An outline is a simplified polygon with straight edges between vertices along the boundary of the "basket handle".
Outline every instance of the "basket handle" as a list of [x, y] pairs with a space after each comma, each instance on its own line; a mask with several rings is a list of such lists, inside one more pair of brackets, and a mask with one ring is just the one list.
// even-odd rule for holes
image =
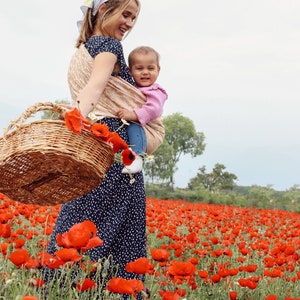
[[7, 134], [15, 129], [19, 128], [25, 121], [27, 119], [31, 117], [36, 113], [40, 111], [49, 110], [60, 114], [64, 112], [65, 108], [57, 104], [50, 102], [40, 102], [26, 109], [26, 111], [17, 119], [13, 121], [11, 121], [7, 128], [4, 131], [3, 135], [4, 139]]

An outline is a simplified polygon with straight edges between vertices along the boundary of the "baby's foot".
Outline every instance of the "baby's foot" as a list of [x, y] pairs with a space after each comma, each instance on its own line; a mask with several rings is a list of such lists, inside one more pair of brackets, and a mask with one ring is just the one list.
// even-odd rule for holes
[[141, 156], [137, 155], [134, 161], [129, 166], [125, 166], [122, 171], [123, 174], [133, 173], [137, 173], [141, 171], [143, 166], [143, 158]]

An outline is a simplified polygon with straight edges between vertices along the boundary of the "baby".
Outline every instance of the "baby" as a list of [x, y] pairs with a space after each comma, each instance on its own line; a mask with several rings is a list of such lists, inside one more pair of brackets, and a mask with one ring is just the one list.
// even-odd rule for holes
[[142, 46], [137, 48], [136, 48], [129, 54], [128, 61], [129, 69], [138, 89], [146, 96], [146, 103], [140, 108], [136, 108], [132, 110], [124, 109], [119, 110], [117, 114], [119, 118], [131, 121], [127, 129], [130, 145], [133, 151], [137, 154], [136, 158], [130, 166], [125, 166], [121, 173], [132, 173], [141, 172], [143, 165], [143, 155], [146, 151], [146, 136], [143, 127], [146, 123], [159, 117], [162, 113], [164, 104], [168, 97], [166, 91], [158, 84], [156, 82], [160, 71], [159, 56], [158, 52], [152, 48], [147, 46]]

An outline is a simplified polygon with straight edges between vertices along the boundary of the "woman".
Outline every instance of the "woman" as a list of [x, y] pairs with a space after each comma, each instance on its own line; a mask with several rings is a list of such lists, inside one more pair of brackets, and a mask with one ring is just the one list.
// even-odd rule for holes
[[[110, 113], [107, 107], [108, 96], [103, 98], [104, 91], [108, 88], [109, 82], [117, 78], [124, 84], [124, 80], [132, 89], [133, 80], [124, 59], [123, 50], [120, 42], [123, 38], [133, 27], [140, 8], [139, 0], [95, 0], [85, 2], [88, 6], [81, 7], [85, 13], [77, 43], [77, 49], [70, 63], [68, 78], [72, 97], [83, 115], [87, 118], [93, 109], [106, 116], [100, 120], [106, 123], [112, 132], [118, 130], [119, 135], [128, 143], [128, 138], [125, 127], [119, 129], [122, 124], [121, 118], [113, 117], [115, 113]], [[62, 205], [49, 245], [48, 252], [52, 254], [56, 251], [56, 234], [66, 232], [73, 225], [88, 219], [96, 224], [99, 236], [105, 243], [101, 246], [90, 250], [89, 255], [94, 262], [104, 257], [112, 256], [114, 265], [118, 265], [118, 276], [125, 278], [133, 278], [134, 274], [126, 272], [125, 267], [127, 263], [141, 257], [146, 257], [145, 210], [145, 192], [142, 171], [131, 175], [136, 181], [131, 185], [129, 175], [121, 173], [123, 165], [115, 162], [110, 168], [100, 186], [89, 193], [77, 199]]]

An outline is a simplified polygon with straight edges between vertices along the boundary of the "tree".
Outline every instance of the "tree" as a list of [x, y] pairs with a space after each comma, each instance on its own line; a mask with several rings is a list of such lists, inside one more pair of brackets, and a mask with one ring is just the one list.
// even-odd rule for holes
[[154, 154], [155, 163], [149, 166], [145, 165], [145, 174], [154, 180], [154, 178], [166, 181], [169, 185], [171, 190], [174, 190], [174, 175], [178, 168], [177, 164], [182, 154], [189, 154], [193, 157], [201, 155], [205, 149], [204, 136], [203, 132], [196, 132], [194, 124], [189, 118], [183, 116], [179, 113], [175, 113], [168, 116], [163, 119], [163, 123], [165, 127], [165, 137], [163, 143]]
[[188, 185], [189, 189], [193, 190], [201, 187], [210, 191], [214, 191], [231, 190], [235, 187], [235, 180], [237, 180], [237, 176], [235, 174], [224, 171], [227, 168], [223, 164], [217, 163], [214, 167], [211, 173], [206, 173], [206, 167], [202, 166], [199, 170], [200, 171], [195, 177], [191, 179]]
[[282, 209], [286, 209], [294, 211], [300, 211], [300, 186], [298, 185], [294, 185], [290, 188], [283, 194], [282, 199], [282, 206], [279, 208]]
[[276, 206], [274, 197], [275, 191], [272, 186], [273, 185], [267, 185], [266, 187], [262, 187], [257, 185], [254, 185], [250, 187], [249, 191], [248, 200], [250, 205], [252, 206], [259, 207]]

